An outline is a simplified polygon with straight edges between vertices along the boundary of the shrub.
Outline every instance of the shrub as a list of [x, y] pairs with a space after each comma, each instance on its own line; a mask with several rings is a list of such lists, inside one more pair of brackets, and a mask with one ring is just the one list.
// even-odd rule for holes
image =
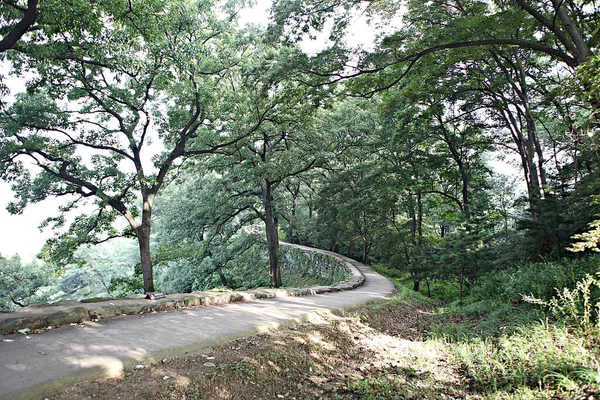
[[588, 274], [594, 274], [599, 271], [600, 259], [594, 255], [579, 259], [567, 259], [551, 262], [529, 263], [513, 268], [492, 272], [480, 278], [479, 284], [471, 289], [471, 301], [484, 301], [499, 304], [518, 303], [522, 301], [523, 296], [528, 296], [547, 301], [551, 299], [556, 293], [555, 288], [572, 288]]
[[144, 294], [143, 278], [141, 274], [136, 274], [129, 276], [115, 277], [111, 278], [109, 289], [110, 293], [116, 293], [116, 297], [125, 297], [131, 294]]

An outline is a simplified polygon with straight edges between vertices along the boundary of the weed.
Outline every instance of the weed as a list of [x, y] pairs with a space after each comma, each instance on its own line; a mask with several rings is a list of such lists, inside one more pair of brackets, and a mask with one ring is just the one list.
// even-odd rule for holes
[[233, 371], [240, 376], [244, 376], [249, 377], [251, 378], [255, 376], [256, 372], [254, 367], [246, 360], [245, 359], [241, 359], [241, 360], [233, 364], [232, 367]]
[[361, 398], [366, 399], [377, 399], [390, 398], [401, 390], [399, 383], [389, 378], [392, 378], [386, 375], [382, 374], [352, 381], [348, 381], [346, 388], [348, 392], [360, 395]]
[[570, 335], [567, 328], [537, 323], [520, 329], [511, 334], [503, 334], [497, 338], [480, 339], [478, 338], [453, 344], [451, 348], [456, 362], [460, 364], [468, 377], [474, 382], [479, 389], [485, 392], [514, 389], [522, 387], [536, 388], [543, 387], [558, 391], [569, 391], [579, 384], [589, 382], [581, 372], [595, 370], [599, 367], [597, 359], [584, 346], [583, 339]]
[[531, 296], [524, 296], [523, 298], [526, 302], [543, 306], [555, 317], [564, 321], [569, 324], [576, 325], [584, 331], [588, 331], [596, 329], [600, 329], [600, 295], [598, 292], [600, 289], [600, 280], [587, 273], [585, 277], [576, 283], [575, 288], [571, 289], [565, 287], [560, 290], [556, 289], [557, 294], [548, 301]]

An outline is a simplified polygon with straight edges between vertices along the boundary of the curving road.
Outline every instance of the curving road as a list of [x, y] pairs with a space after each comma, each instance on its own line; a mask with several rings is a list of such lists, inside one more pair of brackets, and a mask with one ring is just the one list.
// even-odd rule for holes
[[66, 326], [35, 335], [6, 335], [0, 343], [0, 398], [40, 398], [81, 379], [120, 373], [125, 365], [136, 364], [151, 357], [158, 359], [197, 350], [231, 338], [248, 335], [258, 331], [276, 327], [286, 322], [301, 320], [311, 313], [354, 305], [389, 296], [393, 290], [393, 284], [385, 278], [359, 263], [352, 261], [366, 277], [365, 284], [355, 290], [302, 297], [288, 297], [189, 309], [146, 315], [124, 317], [97, 323], [90, 322], [82, 326]]

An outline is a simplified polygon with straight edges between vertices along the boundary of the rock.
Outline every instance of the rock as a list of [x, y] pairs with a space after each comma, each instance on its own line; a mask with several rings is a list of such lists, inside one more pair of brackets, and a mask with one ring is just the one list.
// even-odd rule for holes
[[12, 318], [8, 318], [0, 322], [0, 335], [12, 333], [24, 328], [35, 329], [39, 329], [43, 328], [48, 325], [46, 315], [28, 315], [26, 316], [21, 316]]
[[183, 301], [184, 305], [188, 307], [197, 306], [201, 305], [201, 297], [195, 296], [185, 296], [183, 299]]
[[136, 369], [143, 369], [145, 368], [144, 365], [138, 364], [140, 365], [136, 365], [135, 368]]
[[72, 323], [78, 323], [90, 320], [89, 319], [89, 313], [85, 307], [74, 307], [67, 310], [64, 310], [52, 313], [48, 315], [47, 320], [50, 330], [50, 326], [59, 326], [66, 325]]
[[208, 367], [215, 367], [216, 365], [216, 364], [211, 362], [210, 362], [203, 363], [203, 366]]

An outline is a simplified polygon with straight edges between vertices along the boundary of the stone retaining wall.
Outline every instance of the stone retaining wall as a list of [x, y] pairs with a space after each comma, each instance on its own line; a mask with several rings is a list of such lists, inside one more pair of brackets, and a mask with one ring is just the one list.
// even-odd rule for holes
[[206, 306], [243, 301], [251, 301], [276, 297], [297, 296], [302, 296], [350, 290], [362, 285], [366, 279], [356, 266], [360, 264], [353, 260], [335, 253], [303, 246], [281, 243], [284, 246], [290, 246], [306, 251], [322, 253], [332, 257], [340, 263], [348, 272], [349, 278], [329, 286], [315, 286], [307, 288], [289, 288], [281, 289], [261, 288], [243, 291], [203, 292], [196, 292], [181, 294], [168, 294], [165, 298], [158, 300], [146, 300], [142, 295], [136, 298], [112, 299], [90, 303], [74, 302], [64, 302], [53, 304], [46, 304], [27, 307], [13, 312], [0, 313], [0, 335], [14, 333], [24, 329], [41, 330], [68, 324], [76, 324], [88, 321], [93, 321], [127, 315], [150, 313], [199, 306]]

